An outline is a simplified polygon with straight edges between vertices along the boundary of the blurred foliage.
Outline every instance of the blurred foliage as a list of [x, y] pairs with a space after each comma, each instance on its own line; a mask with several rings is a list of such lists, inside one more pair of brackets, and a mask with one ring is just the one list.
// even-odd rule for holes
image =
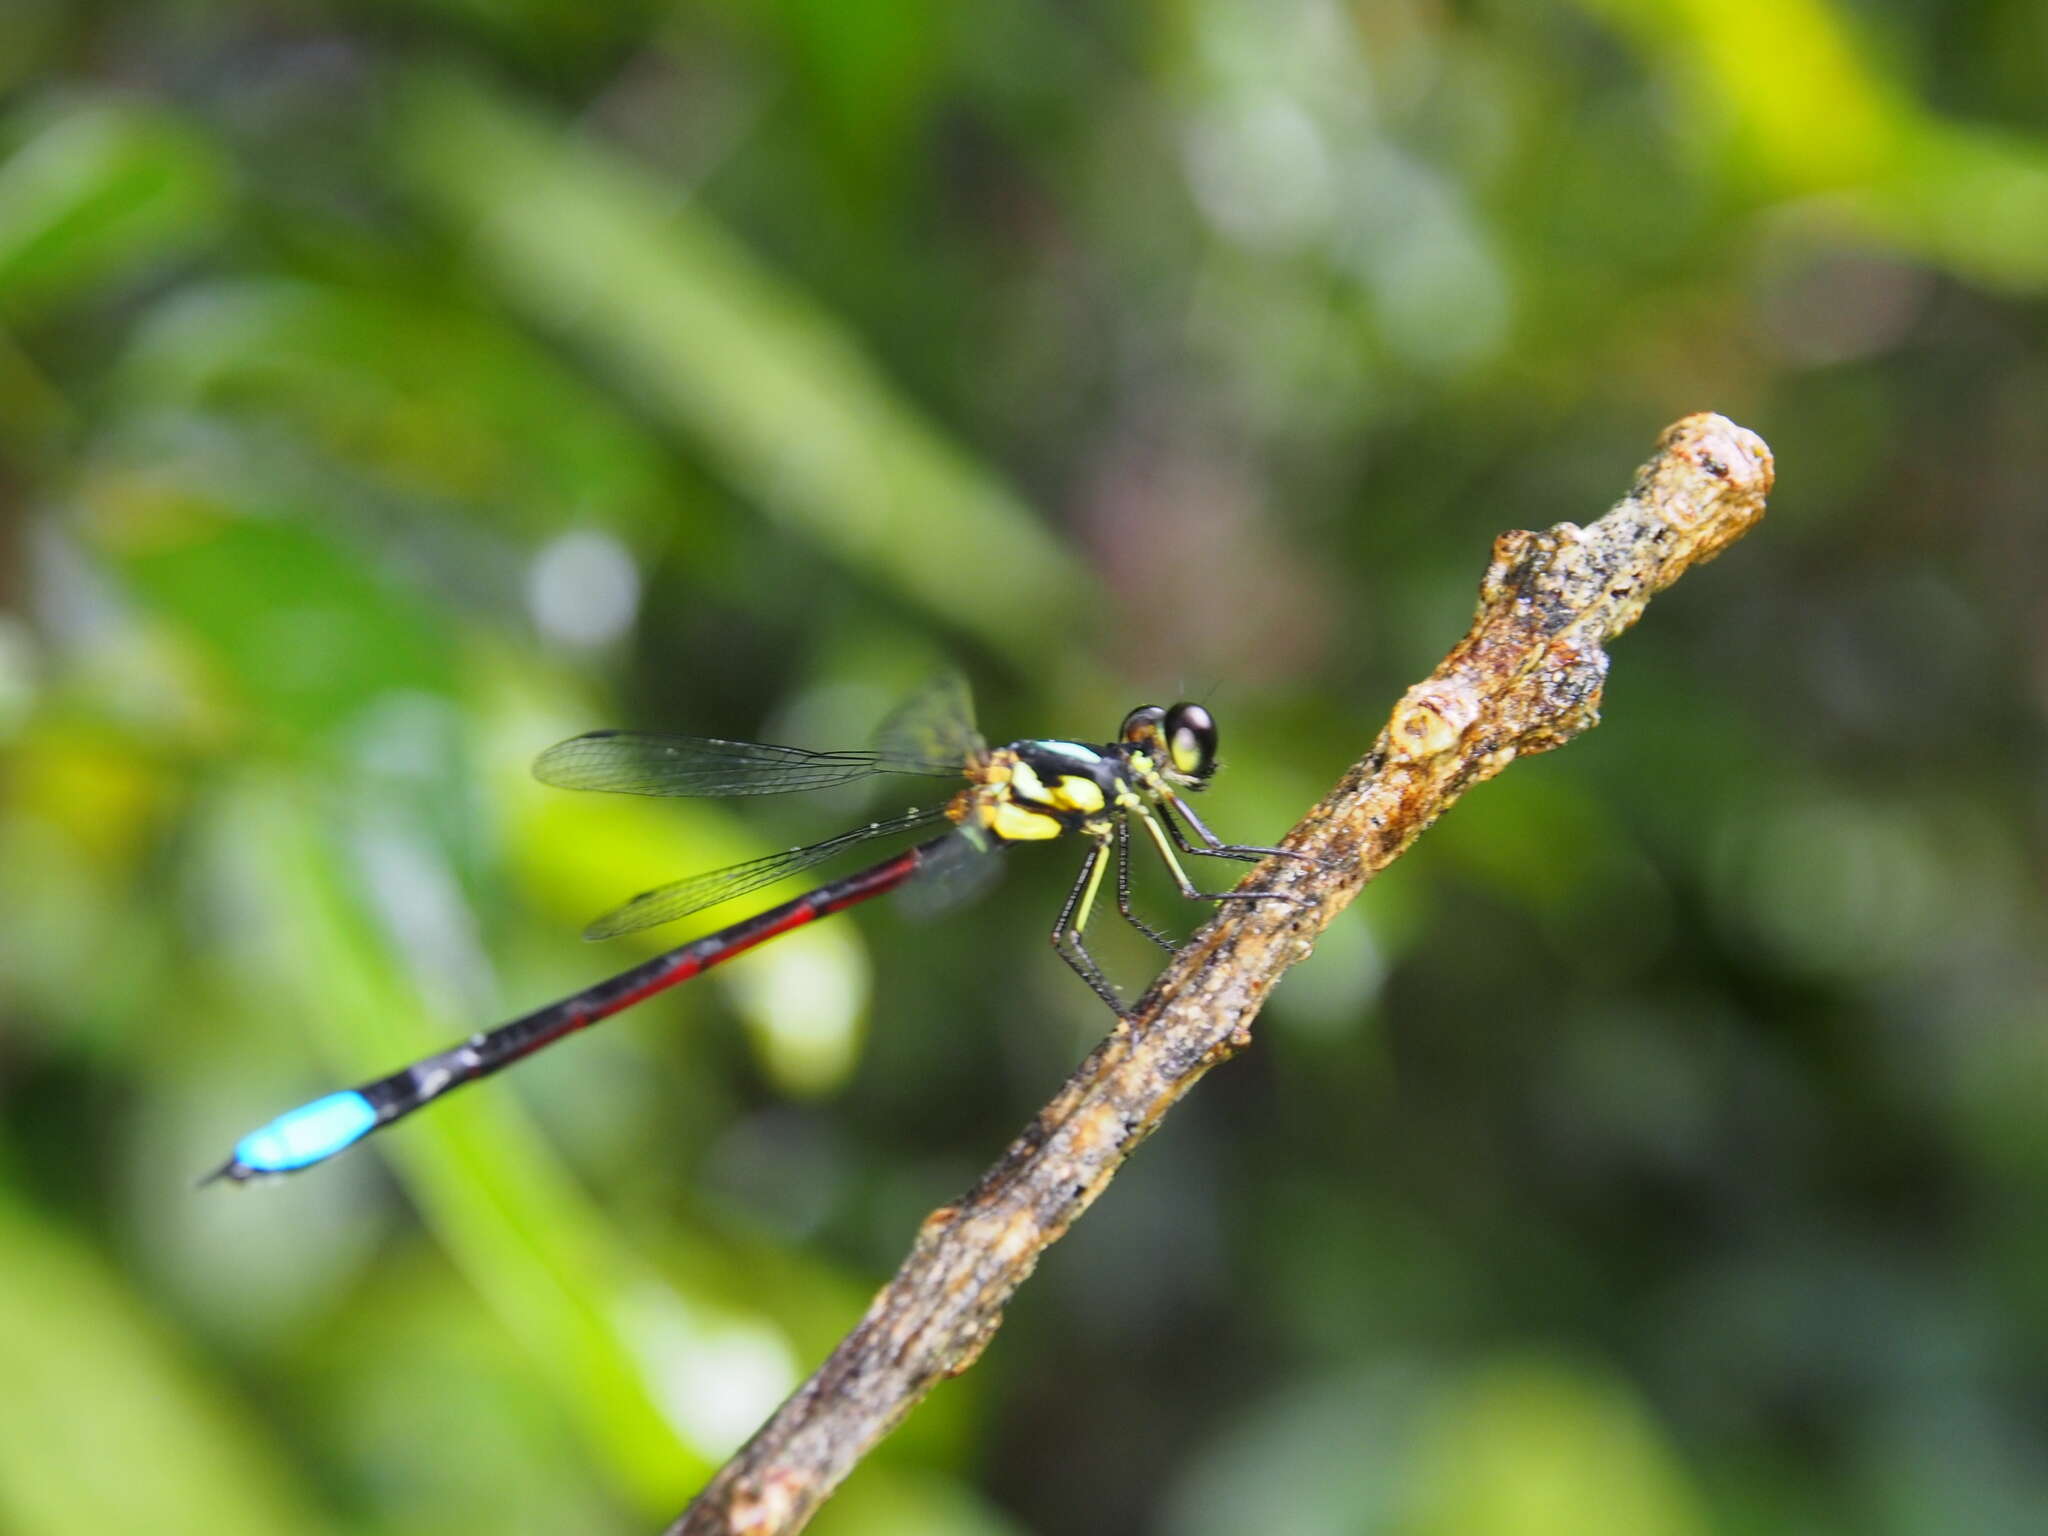
[[[651, 1530], [853, 1320], [916, 1226], [992, 1158], [1104, 1024], [1042, 942], [1069, 860], [1020, 853], [1004, 892], [929, 929], [885, 908], [805, 931], [299, 1179], [253, 1190], [190, 1189], [252, 1123], [602, 975], [672, 938], [586, 950], [578, 924], [636, 888], [828, 830], [863, 807], [617, 804], [541, 791], [524, 766], [551, 739], [606, 723], [847, 744], [944, 660], [973, 675], [992, 735], [1107, 733], [1131, 703], [1194, 694], [1219, 712], [1229, 758], [1209, 815], [1230, 836], [1271, 839], [1369, 742], [1392, 699], [1460, 633], [1494, 532], [1597, 515], [1670, 418], [1718, 408], [1769, 438], [1782, 486], [1761, 532], [1664, 598], [1618, 651], [1604, 730], [1479, 790], [1358, 906], [1273, 1001], [1258, 1049], [1209, 1082], [1044, 1267], [978, 1369], [936, 1394], [819, 1519], [821, 1532], [2029, 1533], [2048, 1504], [2048, 1022], [2042, 484], [2048, 481], [2048, 16], [2037, 5], [1635, 0], [1552, 7], [1189, 0], [1135, 7], [904, 4], [7, 0], [0, 24], [0, 1525], [12, 1534]], [[1109, 933], [1104, 956], [1134, 986], [1155, 957]]]

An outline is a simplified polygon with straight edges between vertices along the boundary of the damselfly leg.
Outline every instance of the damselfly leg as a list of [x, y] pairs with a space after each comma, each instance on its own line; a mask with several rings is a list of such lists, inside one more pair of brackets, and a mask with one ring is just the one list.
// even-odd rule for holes
[[1054, 950], [1120, 1018], [1128, 1016], [1125, 1005], [1088, 950], [1083, 935], [1111, 855], [1110, 838], [1105, 834], [1096, 834], [1088, 858], [1070, 890], [1050, 935]]
[[1169, 953], [1178, 953], [1181, 946], [1139, 918], [1134, 911], [1131, 902], [1130, 842], [1128, 817], [1118, 819], [1116, 826], [1117, 886], [1117, 901], [1119, 911], [1129, 925]]

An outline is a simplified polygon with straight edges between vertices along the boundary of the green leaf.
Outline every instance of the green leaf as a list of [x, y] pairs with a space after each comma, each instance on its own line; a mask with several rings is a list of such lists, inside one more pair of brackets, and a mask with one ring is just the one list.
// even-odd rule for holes
[[1089, 582], [1029, 509], [899, 396], [847, 328], [763, 267], [710, 216], [612, 155], [459, 79], [427, 75], [402, 100], [397, 138], [402, 165], [424, 201], [471, 242], [474, 260], [523, 312], [566, 335], [630, 385], [658, 418], [695, 441], [715, 468], [796, 537], [811, 541], [1018, 661], [1034, 661], [1090, 593]]
[[657, 442], [605, 395], [514, 330], [487, 314], [399, 295], [277, 280], [218, 284], [187, 293], [151, 311], [123, 363], [124, 402], [145, 409], [200, 409], [258, 420], [282, 420], [334, 458], [368, 470], [403, 494], [510, 515], [536, 530], [558, 530], [565, 516], [599, 515], [649, 526], [673, 513], [674, 491]]
[[0, 1526], [16, 1536], [100, 1536], [109, 1531], [147, 1531], [160, 1536], [286, 1536], [311, 1536], [325, 1527], [266, 1446], [267, 1435], [253, 1418], [236, 1414], [220, 1390], [195, 1373], [162, 1330], [98, 1258], [65, 1232], [6, 1198], [0, 1188], [0, 1383]]
[[108, 284], [154, 262], [183, 253], [212, 235], [226, 201], [227, 169], [211, 143], [168, 112], [129, 103], [89, 100], [64, 107], [37, 128], [0, 166], [0, 314], [14, 320], [42, 318], [47, 311], [72, 300], [98, 296]]

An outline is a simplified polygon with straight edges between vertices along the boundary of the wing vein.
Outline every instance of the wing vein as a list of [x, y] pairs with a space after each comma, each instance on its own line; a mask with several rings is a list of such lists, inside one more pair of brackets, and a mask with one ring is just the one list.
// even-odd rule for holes
[[815, 752], [783, 745], [609, 730], [576, 737], [546, 749], [534, 762], [534, 773], [541, 781], [560, 788], [662, 796], [736, 796], [795, 792], [832, 787], [888, 773], [951, 777], [959, 775], [961, 763], [884, 757], [873, 751]]
[[605, 939], [670, 922], [769, 885], [861, 844], [944, 822], [944, 809], [917, 809], [887, 820], [873, 822], [831, 838], [696, 875], [640, 894], [592, 922], [583, 933], [587, 939]]

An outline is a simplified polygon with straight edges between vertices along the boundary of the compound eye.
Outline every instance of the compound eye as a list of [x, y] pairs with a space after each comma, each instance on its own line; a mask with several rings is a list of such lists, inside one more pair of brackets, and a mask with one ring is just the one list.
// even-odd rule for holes
[[1143, 706], [1133, 710], [1126, 717], [1120, 729], [1119, 738], [1122, 742], [1142, 744], [1152, 740], [1167, 712], [1162, 706]]
[[1192, 779], [1205, 779], [1215, 770], [1218, 742], [1218, 733], [1213, 718], [1202, 705], [1184, 702], [1175, 705], [1165, 712], [1161, 726], [1173, 770]]

